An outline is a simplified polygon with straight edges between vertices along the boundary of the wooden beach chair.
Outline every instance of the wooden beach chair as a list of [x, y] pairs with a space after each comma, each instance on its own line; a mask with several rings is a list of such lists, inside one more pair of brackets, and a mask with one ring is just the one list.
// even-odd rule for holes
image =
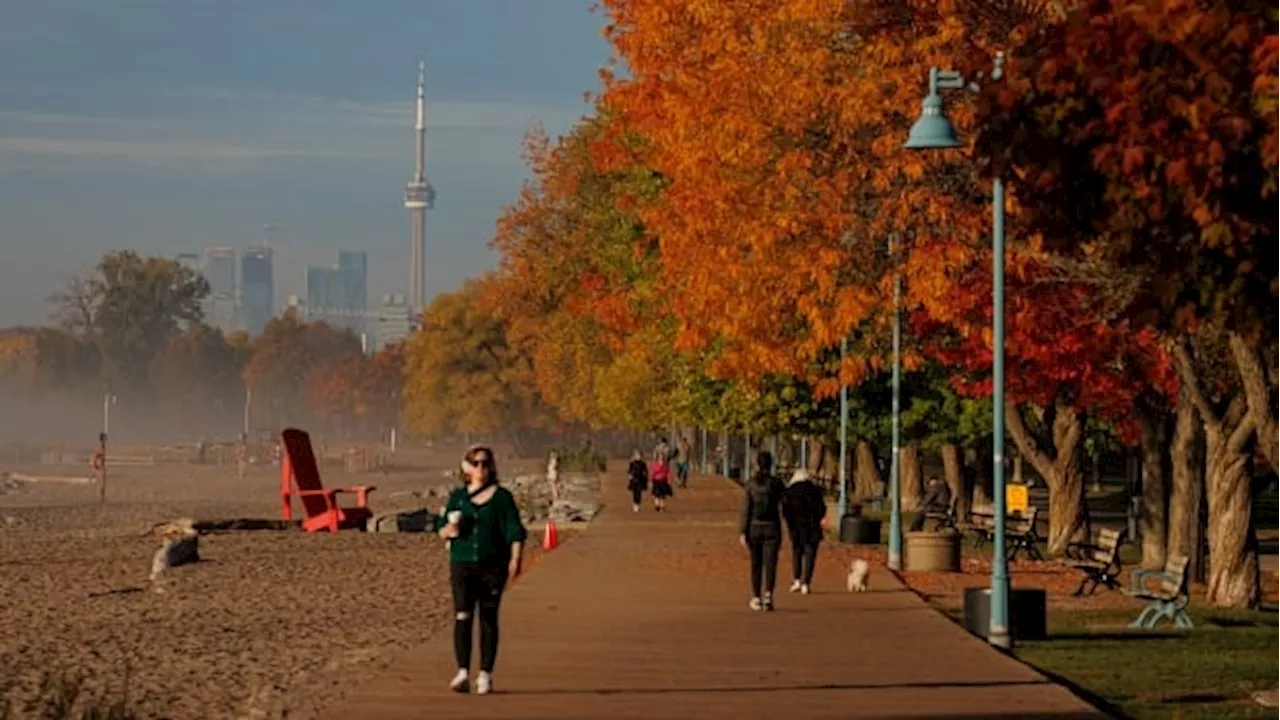
[[[292, 495], [296, 493], [306, 514], [301, 526], [306, 533], [326, 530], [337, 533], [340, 529], [365, 529], [365, 523], [373, 515], [367, 504], [368, 495], [375, 490], [376, 486], [353, 486], [324, 489], [308, 432], [295, 428], [287, 428], [281, 432], [281, 443], [284, 449], [281, 466], [282, 519], [292, 521]], [[341, 507], [336, 499], [339, 493], [356, 494], [355, 507]]]

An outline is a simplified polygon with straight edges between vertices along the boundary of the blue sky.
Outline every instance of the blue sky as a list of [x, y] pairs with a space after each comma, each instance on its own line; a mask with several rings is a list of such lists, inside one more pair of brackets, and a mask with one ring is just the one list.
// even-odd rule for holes
[[597, 71], [609, 54], [587, 0], [7, 0], [0, 12], [0, 264], [0, 326], [43, 321], [50, 310], [45, 298], [70, 274], [88, 269], [104, 251], [123, 248], [166, 255], [213, 245], [246, 246], [260, 241], [264, 224], [275, 226], [277, 294], [302, 293], [306, 264], [331, 264], [338, 249], [363, 249], [370, 254], [371, 297], [407, 290], [409, 225], [400, 197], [412, 171], [413, 86], [419, 57], [428, 62], [428, 174], [438, 193], [436, 209], [428, 213], [427, 294], [452, 290], [496, 261], [486, 247], [499, 209], [514, 198], [525, 175], [519, 141], [534, 119], [554, 135], [565, 132], [584, 111], [583, 93], [597, 89]]

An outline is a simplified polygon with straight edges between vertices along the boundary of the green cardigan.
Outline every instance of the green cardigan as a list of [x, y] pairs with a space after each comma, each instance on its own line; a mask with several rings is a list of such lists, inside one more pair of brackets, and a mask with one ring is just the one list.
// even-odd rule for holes
[[507, 564], [511, 559], [511, 544], [526, 541], [527, 532], [521, 521], [520, 514], [513, 495], [508, 489], [499, 486], [490, 500], [482, 505], [472, 504], [467, 487], [456, 488], [449, 496], [443, 513], [435, 518], [434, 525], [437, 532], [447, 524], [447, 516], [452, 511], [461, 511], [460, 535], [450, 541], [450, 559], [452, 563]]

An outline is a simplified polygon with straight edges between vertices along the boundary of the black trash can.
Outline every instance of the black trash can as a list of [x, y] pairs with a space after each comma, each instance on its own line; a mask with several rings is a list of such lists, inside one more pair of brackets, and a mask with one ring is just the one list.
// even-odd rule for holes
[[[1042, 640], [1047, 638], [1047, 618], [1046, 591], [1039, 589], [1011, 589], [1009, 595], [1009, 629], [1011, 637], [1016, 640]], [[984, 639], [989, 636], [990, 605], [990, 588], [967, 588], [964, 594], [964, 627], [971, 633]]]
[[841, 542], [847, 544], [872, 545], [879, 545], [881, 541], [881, 521], [855, 515], [847, 514], [841, 520], [839, 537]]

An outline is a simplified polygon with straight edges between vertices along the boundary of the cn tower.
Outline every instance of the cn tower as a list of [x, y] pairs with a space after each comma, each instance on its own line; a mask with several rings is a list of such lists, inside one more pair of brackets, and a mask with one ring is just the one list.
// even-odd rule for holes
[[409, 305], [415, 319], [425, 306], [425, 213], [434, 206], [435, 192], [426, 176], [425, 105], [425, 62], [420, 62], [416, 90], [415, 157], [415, 170], [412, 179], [406, 186], [404, 205], [410, 212], [412, 225]]

